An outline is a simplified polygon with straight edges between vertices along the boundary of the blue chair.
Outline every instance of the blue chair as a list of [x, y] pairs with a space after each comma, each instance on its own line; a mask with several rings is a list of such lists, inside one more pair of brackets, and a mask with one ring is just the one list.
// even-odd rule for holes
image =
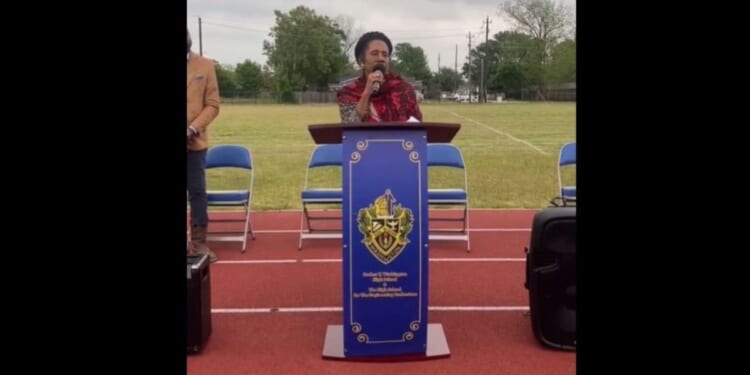
[[558, 183], [560, 195], [563, 206], [567, 206], [572, 203], [576, 203], [577, 194], [576, 193], [576, 185], [574, 181], [573, 184], [564, 184], [563, 177], [563, 171], [576, 166], [576, 143], [574, 142], [564, 144], [561, 148], [557, 164], [558, 176]]
[[244, 230], [238, 235], [231, 235], [236, 232], [208, 232], [206, 241], [229, 241], [242, 243], [242, 252], [246, 251], [247, 238], [248, 234], [255, 239], [251, 223], [251, 205], [253, 193], [254, 171], [251, 153], [249, 149], [241, 145], [215, 145], [208, 150], [206, 158], [206, 172], [226, 170], [243, 171], [241, 179], [248, 182], [243, 182], [232, 190], [212, 190], [211, 186], [207, 186], [207, 198], [209, 208], [218, 206], [225, 207], [243, 207], [245, 216], [240, 220], [234, 218], [211, 219], [210, 222], [233, 222], [244, 221]]
[[[461, 240], [467, 242], [467, 253], [470, 250], [468, 207], [469, 203], [468, 194], [468, 181], [465, 163], [460, 149], [453, 144], [441, 143], [429, 143], [427, 147], [427, 165], [430, 170], [439, 167], [457, 169], [462, 172], [462, 183], [458, 186], [451, 188], [440, 188], [428, 187], [428, 203], [430, 207], [445, 207], [456, 206], [460, 207], [462, 212], [460, 216], [447, 217], [430, 214], [430, 223], [446, 221], [462, 223], [460, 228], [437, 228], [430, 225], [429, 234], [429, 240]], [[429, 184], [434, 186], [434, 180]]]
[[335, 205], [341, 207], [343, 196], [342, 187], [312, 187], [311, 171], [324, 167], [337, 169], [337, 173], [341, 174], [343, 149], [341, 144], [322, 144], [315, 147], [311, 154], [306, 171], [303, 189], [301, 193], [302, 211], [300, 223], [300, 236], [298, 250], [302, 249], [303, 239], [342, 238], [340, 225], [334, 229], [328, 228], [313, 227], [313, 223], [319, 220], [328, 221], [334, 220], [341, 221], [342, 216], [320, 215], [310, 211], [310, 207]]

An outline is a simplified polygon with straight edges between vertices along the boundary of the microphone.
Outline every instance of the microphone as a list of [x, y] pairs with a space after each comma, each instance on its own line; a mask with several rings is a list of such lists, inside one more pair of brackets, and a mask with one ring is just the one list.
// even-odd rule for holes
[[[382, 64], [376, 64], [373, 68], [373, 72], [378, 71], [380, 71], [383, 76], [385, 75], [385, 66]], [[377, 94], [380, 88], [380, 84], [379, 82], [375, 82], [374, 84], [373, 82], [372, 92], [373, 94]]]

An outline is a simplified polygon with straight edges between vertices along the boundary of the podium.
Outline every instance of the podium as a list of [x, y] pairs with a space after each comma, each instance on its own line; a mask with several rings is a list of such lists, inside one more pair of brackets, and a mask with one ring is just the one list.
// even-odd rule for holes
[[328, 325], [324, 342], [323, 357], [338, 359], [384, 359], [389, 360], [439, 358], [450, 355], [442, 324], [428, 323], [428, 273], [429, 269], [428, 216], [427, 143], [446, 143], [451, 141], [460, 128], [460, 124], [429, 123], [381, 122], [376, 124], [329, 124], [309, 125], [309, 130], [316, 143], [342, 143], [342, 192], [343, 196], [342, 223], [343, 325]]

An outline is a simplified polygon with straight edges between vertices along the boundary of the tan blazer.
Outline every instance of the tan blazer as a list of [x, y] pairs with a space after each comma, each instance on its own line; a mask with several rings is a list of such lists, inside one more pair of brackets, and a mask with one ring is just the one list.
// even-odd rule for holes
[[188, 149], [196, 151], [208, 148], [208, 125], [218, 116], [220, 105], [220, 101], [218, 85], [214, 64], [214, 61], [210, 60], [190, 51], [190, 55], [187, 65], [187, 127], [192, 126], [199, 131], [199, 135], [193, 138], [188, 144]]

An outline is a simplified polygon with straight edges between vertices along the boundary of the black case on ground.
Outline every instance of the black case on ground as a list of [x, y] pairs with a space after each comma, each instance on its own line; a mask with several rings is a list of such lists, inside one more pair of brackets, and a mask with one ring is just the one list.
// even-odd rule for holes
[[208, 255], [204, 254], [198, 255], [187, 255], [187, 353], [194, 353], [199, 352], [205, 344], [212, 331], [211, 318], [210, 285], [210, 271]]
[[576, 350], [576, 207], [551, 207], [542, 210], [535, 215], [533, 219], [530, 244], [527, 250], [526, 277], [525, 287], [529, 290], [529, 305], [534, 335], [543, 345], [564, 350]]

